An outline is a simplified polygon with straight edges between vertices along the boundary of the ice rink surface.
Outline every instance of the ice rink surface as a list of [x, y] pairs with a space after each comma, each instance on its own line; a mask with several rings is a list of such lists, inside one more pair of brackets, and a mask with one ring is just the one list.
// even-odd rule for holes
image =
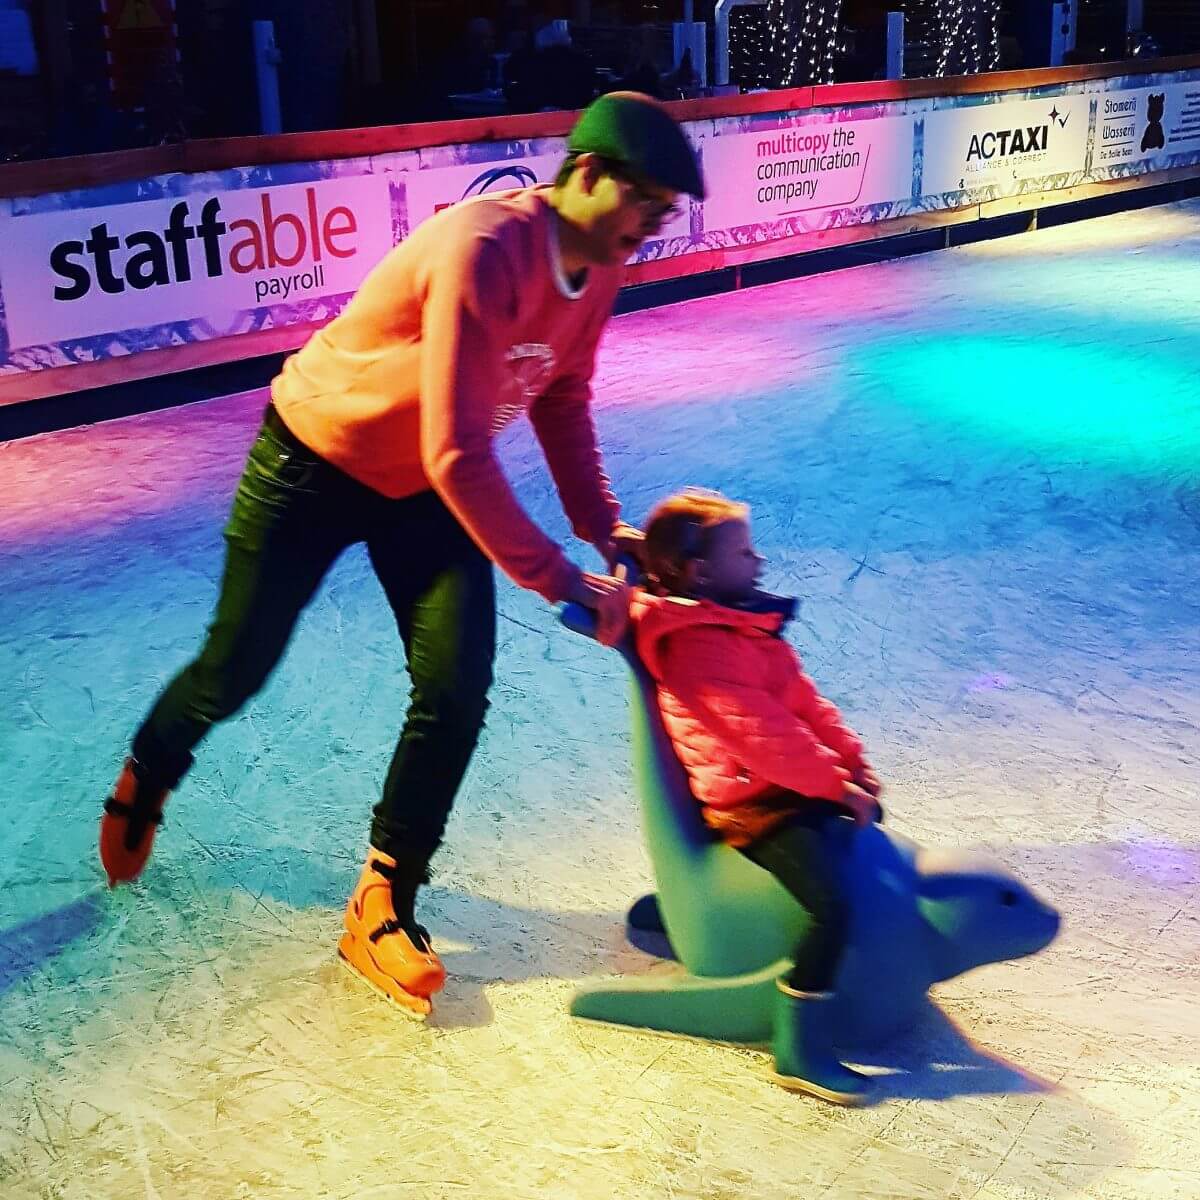
[[[451, 974], [428, 1025], [407, 1022], [339, 969], [333, 949], [406, 697], [400, 641], [363, 553], [348, 553], [330, 577], [268, 689], [203, 745], [140, 884], [109, 894], [95, 856], [96, 818], [132, 731], [161, 685], [195, 652], [215, 596], [224, 515], [266, 396], [257, 392], [0, 446], [0, 1195], [6, 1200], [309, 1200], [879, 1198], [902, 1200], [1197, 1200], [1200, 1173], [1200, 202], [1188, 202], [625, 316], [610, 326], [596, 383], [598, 420], [617, 491], [635, 521], [666, 491], [695, 482], [749, 501], [770, 587], [803, 597], [791, 636], [817, 680], [863, 735], [886, 783], [891, 824], [924, 844], [985, 847], [1063, 911], [1063, 934], [1042, 956], [976, 971], [940, 989], [919, 1025], [866, 1060], [883, 1075], [879, 1105], [841, 1112], [774, 1087], [765, 1051], [667, 1039], [573, 1021], [565, 1005], [580, 980], [675, 969], [625, 944], [623, 908], [652, 884], [632, 800], [624, 672], [616, 656], [563, 631], [540, 599], [504, 583], [494, 707], [421, 910]], [[565, 526], [527, 423], [502, 442], [502, 458], [534, 517], [565, 537]]]

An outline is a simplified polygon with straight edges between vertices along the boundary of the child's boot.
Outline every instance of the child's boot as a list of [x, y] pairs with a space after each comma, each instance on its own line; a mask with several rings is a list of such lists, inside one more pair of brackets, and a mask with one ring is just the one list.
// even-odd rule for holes
[[141, 872], [149, 858], [155, 833], [162, 822], [162, 809], [169, 793], [168, 789], [156, 785], [150, 778], [144, 766], [133, 757], [128, 757], [110, 795], [105, 802], [100, 828], [99, 845], [100, 858], [108, 877], [109, 887], [134, 880]]
[[857, 1105], [866, 1101], [869, 1085], [868, 1077], [845, 1066], [834, 1052], [832, 1033], [832, 994], [798, 991], [781, 978], [777, 982], [778, 990], [773, 1041], [776, 1082], [787, 1089], [807, 1093], [838, 1105]]
[[[395, 859], [372, 847], [344, 916], [344, 932], [337, 951], [348, 967], [406, 1014], [422, 1020], [432, 1009], [430, 997], [444, 987], [445, 969], [432, 948], [428, 932], [411, 917], [411, 905], [418, 883], [424, 880], [424, 866], [415, 872], [403, 870]], [[398, 905], [393, 899], [393, 887], [405, 897]]]

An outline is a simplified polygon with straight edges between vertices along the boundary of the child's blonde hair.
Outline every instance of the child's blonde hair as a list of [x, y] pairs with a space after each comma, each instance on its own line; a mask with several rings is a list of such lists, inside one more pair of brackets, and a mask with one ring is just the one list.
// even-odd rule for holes
[[745, 520], [750, 512], [747, 505], [731, 500], [718, 492], [695, 488], [689, 488], [660, 502], [652, 512], [646, 524], [643, 554], [648, 589], [661, 595], [682, 594], [686, 591], [686, 568], [690, 562], [706, 556], [711, 546], [712, 531], [733, 520]]

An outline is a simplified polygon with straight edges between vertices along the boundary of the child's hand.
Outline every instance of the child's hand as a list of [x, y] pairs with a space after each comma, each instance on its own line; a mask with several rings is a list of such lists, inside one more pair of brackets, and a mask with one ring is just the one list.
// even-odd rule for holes
[[856, 824], [861, 827], [871, 824], [881, 816], [880, 806], [873, 796], [855, 783], [846, 783], [840, 801], [849, 810]]
[[877, 775], [872, 767], [864, 763], [854, 772], [853, 782], [877, 800], [882, 796], [883, 787]]

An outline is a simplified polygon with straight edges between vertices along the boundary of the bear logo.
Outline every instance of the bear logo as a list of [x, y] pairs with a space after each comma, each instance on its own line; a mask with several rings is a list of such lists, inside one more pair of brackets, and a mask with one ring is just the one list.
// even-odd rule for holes
[[1165, 93], [1150, 94], [1148, 98], [1148, 124], [1141, 142], [1141, 149], [1144, 154], [1147, 150], [1164, 148], [1166, 143], [1162, 122], [1165, 108]]

